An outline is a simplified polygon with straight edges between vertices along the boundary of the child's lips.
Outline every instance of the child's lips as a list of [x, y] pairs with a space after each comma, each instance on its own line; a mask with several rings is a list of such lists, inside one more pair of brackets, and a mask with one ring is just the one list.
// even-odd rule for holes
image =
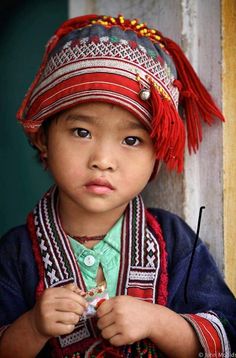
[[113, 190], [114, 192], [114, 188], [108, 180], [102, 178], [98, 178], [96, 179], [91, 181], [85, 184], [85, 188], [91, 193], [100, 194], [107, 194], [112, 192]]

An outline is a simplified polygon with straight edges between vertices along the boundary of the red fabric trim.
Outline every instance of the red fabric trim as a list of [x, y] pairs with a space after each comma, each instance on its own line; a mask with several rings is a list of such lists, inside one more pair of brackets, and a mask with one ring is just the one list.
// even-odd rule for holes
[[[91, 73], [81, 74], [78, 69], [69, 72], [71, 77], [67, 79], [65, 78], [65, 74], [63, 74], [55, 80], [52, 74], [48, 77], [49, 83], [40, 89], [31, 99], [31, 103], [36, 99], [33, 104], [33, 108], [31, 107], [27, 116], [29, 118], [33, 115], [39, 111], [39, 104], [41, 104], [40, 109], [45, 107], [56, 99], [65, 97], [65, 92], [70, 94], [78, 91], [78, 89], [72, 86], [78, 85], [79, 91], [82, 92], [91, 88], [95, 88], [99, 90], [103, 89], [108, 90], [114, 91], [120, 93], [127, 93], [127, 91], [133, 93], [133, 97], [143, 106], [150, 110], [150, 105], [146, 102], [141, 100], [137, 95], [140, 89], [139, 85], [137, 81], [129, 78], [112, 73], [106, 73], [106, 67], [102, 67], [102, 72]], [[57, 84], [55, 82], [59, 79], [63, 81]], [[72, 64], [67, 64], [65, 68], [70, 66]], [[54, 95], [53, 99], [49, 98]], [[111, 70], [109, 67], [107, 71]], [[94, 70], [96, 67], [94, 65]], [[39, 95], [40, 91], [42, 93]], [[101, 70], [99, 67], [98, 70]], [[124, 73], [127, 71], [123, 71]], [[94, 86], [94, 82], [96, 82]]]
[[30, 234], [30, 238], [32, 242], [32, 248], [38, 270], [39, 276], [39, 281], [36, 290], [36, 298], [42, 294], [45, 289], [44, 278], [44, 266], [41, 254], [37, 236], [36, 234], [36, 230], [34, 222], [34, 218], [32, 213], [28, 214], [27, 223], [28, 230]]
[[157, 302], [158, 304], [165, 305], [167, 304], [168, 291], [167, 288], [168, 282], [167, 261], [167, 255], [166, 246], [162, 233], [161, 228], [157, 220], [151, 213], [146, 210], [145, 209], [146, 214], [147, 222], [153, 230], [155, 234], [159, 244], [160, 250], [160, 273], [158, 289]]
[[[137, 94], [140, 90], [137, 81], [119, 76], [120, 75], [101, 73], [91, 74], [81, 75], [77, 75], [51, 87], [49, 85], [47, 90], [39, 96], [36, 94], [36, 99], [30, 107], [28, 112], [26, 121], [22, 123], [28, 125], [31, 118], [42, 110], [50, 108], [49, 112], [40, 115], [39, 119], [32, 121], [32, 125], [40, 124], [54, 112], [63, 111], [62, 107], [58, 108], [57, 101], [61, 100], [65, 109], [69, 108], [69, 104], [70, 100], [66, 97], [76, 93], [76, 101], [72, 103], [74, 107], [77, 104], [81, 103], [82, 99], [81, 95], [85, 95], [85, 91], [99, 90], [100, 91], [106, 91], [106, 97], [112, 101], [116, 94], [124, 96], [122, 100], [125, 109], [137, 115], [140, 111], [139, 106], [145, 108], [150, 114], [151, 108], [149, 103], [141, 100]], [[150, 118], [145, 115], [145, 121], [150, 122]], [[133, 100], [133, 104], [129, 104], [129, 99]], [[132, 110], [133, 106], [137, 111]], [[86, 96], [86, 102], [88, 102], [88, 98]]]
[[183, 317], [188, 317], [192, 323], [199, 337], [200, 341], [203, 345], [203, 347], [206, 351], [206, 353], [213, 357], [220, 357], [222, 352], [223, 352], [220, 338], [216, 330], [212, 324], [208, 319], [201, 317], [195, 314], [187, 314]]
[[130, 296], [137, 297], [141, 299], [143, 299], [152, 303], [152, 297], [153, 289], [143, 289], [135, 287], [136, 288], [130, 287], [127, 290], [127, 294]]

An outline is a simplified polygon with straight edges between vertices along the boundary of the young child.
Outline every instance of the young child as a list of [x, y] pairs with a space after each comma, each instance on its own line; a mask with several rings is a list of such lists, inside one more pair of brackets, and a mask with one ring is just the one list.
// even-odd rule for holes
[[[185, 120], [187, 129], [189, 149], [197, 150], [201, 137], [201, 119], [211, 124], [214, 118], [224, 119], [181, 50], [175, 43], [136, 20], [89, 15], [67, 20], [56, 32], [48, 43], [41, 67], [18, 112], [18, 118], [32, 143], [55, 180], [55, 185], [44, 196], [29, 215], [26, 225], [11, 230], [0, 240], [0, 318], [1, 328], [0, 357], [182, 357], [230, 357], [236, 349], [236, 301], [224, 282], [204, 244], [198, 240], [191, 271], [187, 274], [196, 235], [181, 219], [170, 213], [160, 209], [146, 210], [139, 194], [158, 170], [161, 161], [170, 169], [182, 170], [185, 141]], [[182, 107], [183, 120], [178, 113], [179, 101]]]

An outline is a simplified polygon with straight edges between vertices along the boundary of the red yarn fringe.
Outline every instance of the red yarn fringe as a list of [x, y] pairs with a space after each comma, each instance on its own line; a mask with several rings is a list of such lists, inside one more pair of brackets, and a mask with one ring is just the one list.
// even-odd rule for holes
[[182, 91], [180, 93], [180, 99], [183, 106], [184, 114], [186, 121], [188, 140], [188, 147], [191, 154], [191, 150], [196, 152], [202, 139], [202, 134], [201, 119], [209, 125], [213, 123], [214, 119], [217, 118], [222, 121], [224, 121], [224, 117], [207, 90], [200, 80], [198, 76], [182, 50], [175, 42], [167, 38], [162, 38], [165, 47], [173, 59], [177, 71], [178, 77], [183, 87]]
[[153, 113], [152, 124], [152, 131], [151, 136], [154, 140], [154, 144], [156, 151], [156, 159], [164, 161], [169, 169], [175, 169], [179, 172], [183, 171], [184, 159], [185, 135], [185, 128], [183, 122], [178, 113], [178, 112], [171, 101], [162, 97], [155, 88], [153, 84], [151, 84], [151, 100]]

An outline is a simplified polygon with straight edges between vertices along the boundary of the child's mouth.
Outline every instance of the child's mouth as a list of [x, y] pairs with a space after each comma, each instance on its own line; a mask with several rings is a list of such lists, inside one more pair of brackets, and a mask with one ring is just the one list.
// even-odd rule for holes
[[90, 192], [90, 193], [101, 194], [107, 194], [112, 192], [113, 190], [114, 192], [114, 188], [110, 183], [110, 182], [105, 179], [101, 178], [99, 178], [86, 183], [85, 186], [86, 190]]

